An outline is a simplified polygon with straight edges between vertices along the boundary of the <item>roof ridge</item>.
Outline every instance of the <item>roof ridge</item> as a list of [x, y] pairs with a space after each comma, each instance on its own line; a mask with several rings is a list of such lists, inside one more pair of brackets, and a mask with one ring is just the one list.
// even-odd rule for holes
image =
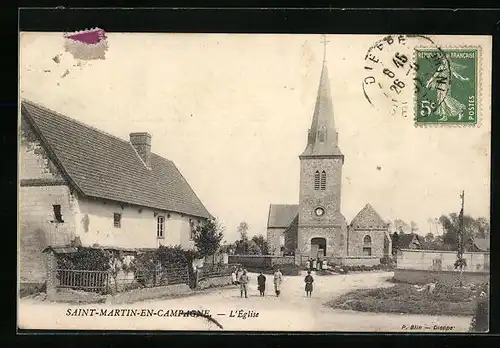
[[[78, 124], [82, 126], [93, 130], [101, 134], [112, 137], [124, 143], [131, 144], [130, 140], [126, 140], [118, 136], [98, 128], [76, 119], [63, 114], [40, 103], [27, 99], [23, 99], [21, 103], [29, 104], [35, 107], [39, 108], [66, 119]], [[156, 153], [152, 152], [150, 153], [156, 155], [167, 160], [171, 161], [171, 160]]]
[[48, 107], [38, 102], [34, 102], [30, 100], [26, 99], [25, 98], [22, 102], [22, 103], [26, 103], [31, 105], [45, 110], [58, 116], [59, 116], [76, 123], [80, 125], [91, 129], [105, 135], [113, 137], [118, 140], [125, 142], [130, 143], [130, 141], [128, 141], [115, 135], [102, 130], [96, 127], [83, 122], [76, 119], [63, 114], [62, 113]]

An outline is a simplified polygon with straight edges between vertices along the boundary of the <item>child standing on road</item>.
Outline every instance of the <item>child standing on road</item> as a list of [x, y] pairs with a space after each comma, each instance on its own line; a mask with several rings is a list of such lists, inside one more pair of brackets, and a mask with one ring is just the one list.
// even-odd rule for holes
[[266, 278], [261, 271], [257, 279], [258, 281], [258, 289], [260, 293], [260, 296], [263, 297], [265, 296], [265, 286]]
[[306, 297], [311, 297], [313, 289], [313, 284], [314, 280], [311, 274], [311, 271], [307, 271], [307, 274], [304, 280], [305, 282], [305, 287]]

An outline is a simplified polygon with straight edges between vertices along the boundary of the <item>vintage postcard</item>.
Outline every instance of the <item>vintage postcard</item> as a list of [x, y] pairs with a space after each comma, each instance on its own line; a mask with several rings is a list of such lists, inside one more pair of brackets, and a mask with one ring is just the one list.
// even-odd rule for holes
[[489, 309], [490, 165], [492, 41], [490, 36], [413, 35], [395, 34], [365, 35], [176, 34], [107, 32], [105, 28], [84, 28], [74, 32], [20, 32], [18, 295], [18, 329], [214, 331], [417, 332], [488, 332]]

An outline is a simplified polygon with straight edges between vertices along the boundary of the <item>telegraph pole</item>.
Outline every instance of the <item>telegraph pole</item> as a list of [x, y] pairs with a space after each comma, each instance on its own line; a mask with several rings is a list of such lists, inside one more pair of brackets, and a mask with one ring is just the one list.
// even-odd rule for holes
[[463, 269], [465, 260], [463, 259], [464, 247], [464, 192], [463, 189], [460, 195], [461, 201], [461, 210], [459, 216], [459, 220], [458, 243], [458, 253], [457, 253], [460, 270], [460, 286], [464, 285], [463, 284]]

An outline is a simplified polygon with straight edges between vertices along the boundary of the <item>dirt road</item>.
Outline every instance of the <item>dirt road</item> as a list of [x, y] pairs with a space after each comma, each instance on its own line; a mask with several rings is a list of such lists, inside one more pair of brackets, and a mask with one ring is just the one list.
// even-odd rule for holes
[[[467, 332], [471, 317], [461, 317], [364, 313], [351, 311], [335, 310], [324, 305], [324, 303], [343, 293], [357, 289], [391, 286], [387, 281], [394, 274], [388, 273], [365, 273], [315, 277], [315, 286], [312, 298], [306, 298], [304, 292], [303, 275], [285, 277], [282, 286], [282, 296], [276, 297], [273, 292], [271, 276], [267, 276], [267, 289], [266, 298], [259, 297], [256, 282], [257, 274], [250, 274], [249, 299], [241, 298], [237, 287], [212, 290], [193, 296], [173, 299], [159, 299], [135, 303], [130, 305], [71, 305], [26, 299], [21, 300], [18, 308], [20, 327], [30, 328], [91, 329], [154, 330], [222, 330], [214, 323], [202, 317], [178, 317], [164, 316], [179, 310], [205, 310], [222, 325], [224, 331], [324, 331], [431, 332]], [[75, 309], [84, 308], [96, 315], [67, 315], [68, 313], [75, 314]], [[125, 309], [120, 316], [97, 315], [102, 310], [116, 314], [116, 309]], [[135, 309], [136, 316], [129, 316], [127, 309]], [[141, 316], [136, 313], [146, 313], [149, 308], [151, 316]]]

